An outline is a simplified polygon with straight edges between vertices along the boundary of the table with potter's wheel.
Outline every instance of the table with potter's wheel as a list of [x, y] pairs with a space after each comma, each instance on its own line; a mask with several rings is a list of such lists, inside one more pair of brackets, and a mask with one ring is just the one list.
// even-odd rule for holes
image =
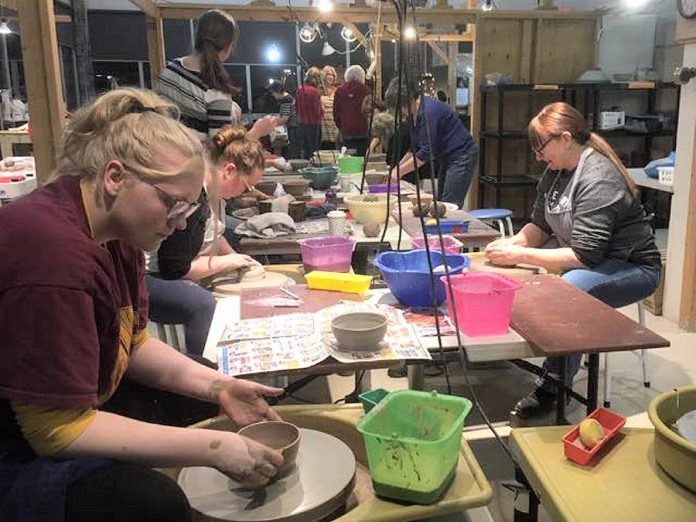
[[[252, 501], [255, 494], [247, 492], [247, 497], [221, 507], [214, 516], [200, 514], [206, 502], [210, 506], [226, 497], [229, 481], [225, 476], [218, 483], [212, 478], [215, 472], [196, 476], [198, 468], [161, 470], [167, 475], [179, 481], [193, 508], [195, 522], [214, 522], [231, 520], [258, 521], [262, 520], [311, 522], [321, 520], [319, 511], [309, 513], [309, 502], [320, 504], [326, 501], [313, 501], [317, 489], [328, 500], [329, 490], [340, 491], [341, 483], [349, 488], [339, 511], [328, 511], [337, 504], [323, 505], [323, 520], [335, 520], [339, 522], [391, 522], [417, 520], [452, 513], [461, 513], [467, 509], [486, 505], [492, 497], [492, 489], [466, 441], [462, 438], [457, 469], [451, 484], [438, 502], [430, 505], [407, 504], [377, 497], [373, 490], [362, 436], [356, 428], [356, 423], [363, 415], [362, 406], [352, 405], [299, 405], [277, 406], [273, 409], [285, 420], [301, 428], [303, 438], [298, 455], [299, 471], [291, 474], [266, 488], [265, 506], [277, 505], [277, 512], [271, 514], [272, 518], [238, 518], [240, 505], [248, 508], [242, 514], [260, 513]], [[221, 416], [195, 424], [192, 428], [214, 429], [228, 431], [236, 429], [228, 418]], [[303, 499], [301, 503], [290, 494], [296, 490], [298, 477], [295, 473], [299, 473]], [[204, 486], [204, 480], [208, 480], [217, 486]], [[339, 441], [340, 446], [328, 440]], [[273, 488], [285, 489], [282, 493]]]
[[[321, 520], [343, 508], [354, 487], [356, 476], [356, 461], [352, 451], [346, 444], [331, 435], [315, 430], [301, 429], [301, 441], [295, 467], [289, 474], [264, 488], [256, 490], [243, 488], [215, 469], [203, 467], [184, 468], [179, 475], [178, 483], [188, 498], [193, 510], [205, 516], [206, 520], [243, 522], [250, 521], [285, 522], [298, 521], [309, 522]], [[360, 473], [367, 474], [363, 467]]]

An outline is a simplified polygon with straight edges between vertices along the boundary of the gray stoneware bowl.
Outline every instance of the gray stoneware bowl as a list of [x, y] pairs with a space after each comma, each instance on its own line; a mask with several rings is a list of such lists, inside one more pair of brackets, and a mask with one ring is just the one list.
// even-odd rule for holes
[[282, 421], [265, 421], [245, 426], [238, 431], [238, 434], [244, 436], [278, 451], [284, 456], [284, 463], [277, 469], [277, 473], [273, 480], [281, 478], [288, 474], [293, 468], [299, 449], [301, 436], [299, 428], [293, 424]]
[[335, 317], [331, 323], [332, 331], [340, 347], [349, 351], [375, 351], [379, 349], [379, 344], [385, 336], [387, 329], [387, 320], [385, 316], [381, 314], [372, 312], [352, 312]]

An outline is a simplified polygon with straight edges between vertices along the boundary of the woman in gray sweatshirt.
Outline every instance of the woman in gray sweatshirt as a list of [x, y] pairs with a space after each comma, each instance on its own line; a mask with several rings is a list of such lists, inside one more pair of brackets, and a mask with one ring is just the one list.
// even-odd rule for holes
[[[537, 159], [546, 163], [547, 167], [539, 184], [531, 222], [523, 227], [515, 236], [494, 241], [486, 248], [486, 256], [492, 263], [501, 265], [534, 264], [562, 274], [563, 279], [613, 307], [621, 307], [638, 301], [652, 294], [659, 283], [661, 262], [649, 221], [639, 199], [637, 189], [614, 150], [604, 139], [588, 130], [581, 114], [569, 104], [558, 102], [546, 106], [533, 118], [528, 127], [528, 135]], [[548, 413], [554, 407], [555, 395], [553, 384], [547, 380], [541, 380], [538, 388], [516, 404], [516, 413], [522, 418]], [[580, 365], [581, 353], [568, 357], [567, 384], [571, 385]], [[558, 377], [558, 361], [554, 358], [547, 358], [543, 367], [551, 377]], [[542, 248], [552, 240], [555, 248]]]

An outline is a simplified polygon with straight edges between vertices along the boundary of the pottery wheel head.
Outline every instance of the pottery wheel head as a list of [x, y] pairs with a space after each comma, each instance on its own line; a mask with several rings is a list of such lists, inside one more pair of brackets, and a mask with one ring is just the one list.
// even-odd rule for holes
[[261, 266], [255, 266], [247, 270], [240, 271], [240, 275], [239, 282], [248, 282], [254, 280], [262, 279], [266, 273], [264, 268]]

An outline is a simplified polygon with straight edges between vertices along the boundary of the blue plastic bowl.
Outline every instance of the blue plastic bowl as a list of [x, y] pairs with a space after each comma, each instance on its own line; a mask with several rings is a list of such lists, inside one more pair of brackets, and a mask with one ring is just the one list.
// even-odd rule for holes
[[445, 257], [450, 274], [459, 274], [469, 266], [469, 260], [467, 256], [462, 254], [451, 254], [445, 255], [432, 249], [430, 253], [433, 269], [441, 268], [434, 274], [435, 290], [435, 296], [433, 297], [431, 287], [431, 276], [429, 272], [426, 250], [415, 250], [407, 252], [401, 252], [391, 251], [378, 254], [373, 263], [381, 272], [391, 292], [398, 301], [407, 307], [430, 308], [442, 304], [446, 297], [444, 284], [439, 280], [444, 273]]

